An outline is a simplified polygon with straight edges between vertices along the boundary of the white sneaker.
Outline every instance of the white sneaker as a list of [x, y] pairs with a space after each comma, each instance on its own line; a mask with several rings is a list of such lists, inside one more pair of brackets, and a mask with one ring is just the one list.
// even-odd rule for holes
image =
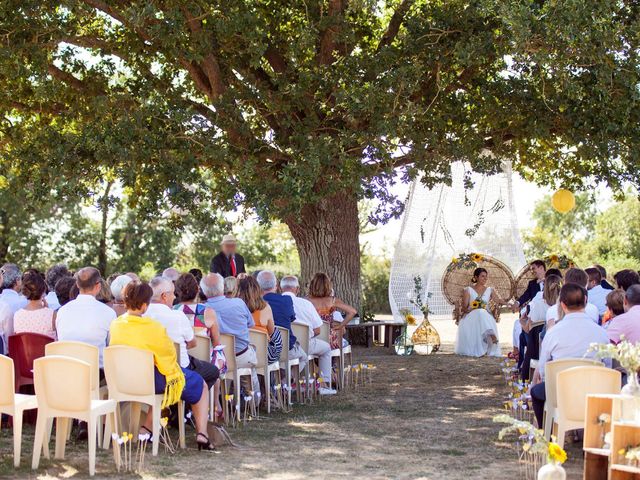
[[323, 387], [320, 387], [319, 390], [319, 394], [322, 395], [333, 395], [337, 394], [337, 390], [327, 388]]

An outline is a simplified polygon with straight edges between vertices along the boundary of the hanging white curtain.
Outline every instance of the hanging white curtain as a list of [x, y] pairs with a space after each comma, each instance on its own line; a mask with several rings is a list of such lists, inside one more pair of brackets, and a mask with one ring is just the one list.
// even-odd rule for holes
[[[490, 176], [470, 173], [470, 168], [462, 162], [456, 162], [451, 165], [452, 183], [451, 187], [443, 185], [428, 190], [417, 178], [411, 185], [400, 232], [392, 263], [389, 288], [389, 294], [392, 313], [396, 319], [401, 319], [400, 309], [409, 309], [415, 314], [420, 313], [409, 301], [413, 293], [415, 276], [421, 276], [425, 292], [431, 292], [429, 303], [431, 311], [436, 315], [450, 315], [452, 308], [441, 293], [441, 278], [451, 259], [461, 253], [477, 252], [490, 255], [500, 260], [516, 272], [524, 265], [525, 261], [513, 200], [512, 187], [512, 172], [510, 162], [504, 162], [502, 173]], [[473, 187], [465, 191], [465, 175], [472, 180]]]

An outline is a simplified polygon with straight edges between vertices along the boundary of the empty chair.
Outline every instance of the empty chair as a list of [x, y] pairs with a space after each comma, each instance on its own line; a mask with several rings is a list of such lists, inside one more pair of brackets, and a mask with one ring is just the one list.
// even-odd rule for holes
[[544, 432], [547, 439], [551, 439], [553, 421], [557, 416], [557, 386], [557, 376], [559, 372], [571, 368], [581, 366], [602, 366], [601, 362], [593, 359], [577, 358], [567, 358], [546, 362], [545, 367], [545, 395], [546, 397], [544, 409]]
[[[90, 364], [91, 368], [91, 385], [92, 399], [106, 399], [108, 391], [106, 387], [100, 387], [99, 350], [96, 346], [81, 342], [75, 341], [56, 341], [45, 345], [45, 356], [56, 355], [65, 356], [84, 361]], [[101, 439], [102, 430], [102, 426], [100, 422], [98, 425], [98, 439]]]
[[[151, 351], [120, 345], [107, 347], [104, 351], [104, 369], [109, 392], [109, 398], [118, 402], [133, 402], [131, 406], [131, 417], [132, 425], [128, 431], [138, 432], [138, 428], [142, 404], [152, 407], [152, 439], [153, 443], [152, 452], [154, 456], [158, 455], [160, 434], [161, 407], [163, 399], [163, 394], [155, 394], [154, 362], [153, 355]], [[181, 449], [186, 447], [184, 422], [179, 420], [179, 438]], [[184, 419], [184, 402], [178, 401], [178, 419]], [[106, 428], [104, 442], [107, 449], [110, 439], [110, 433]]]
[[571, 430], [584, 428], [586, 404], [586, 396], [592, 394], [619, 394], [621, 389], [621, 372], [602, 366], [581, 366], [563, 370], [557, 374], [557, 416], [554, 420], [554, 424], [557, 425], [557, 436], [558, 444], [564, 447], [564, 441], [566, 432]]
[[267, 405], [267, 413], [271, 412], [271, 372], [277, 372], [279, 378], [279, 362], [268, 364], [268, 343], [269, 341], [268, 334], [260, 330], [250, 329], [249, 333], [250, 343], [255, 347], [257, 360], [256, 371], [264, 377]]
[[35, 333], [25, 333], [16, 334], [9, 336], [8, 340], [10, 356], [14, 360], [15, 378], [15, 391], [19, 392], [21, 387], [25, 385], [33, 385], [33, 364], [34, 360], [45, 355], [45, 346], [54, 341], [51, 337]]
[[37, 403], [36, 396], [32, 395], [24, 395], [14, 393], [14, 385], [15, 385], [13, 360], [7, 356], [0, 355], [0, 414], [12, 415], [13, 419], [13, 438], [14, 460], [14, 466], [18, 467], [20, 463], [23, 411], [37, 408]]
[[[67, 428], [71, 418], [87, 422], [88, 429], [89, 465], [90, 476], [94, 476], [95, 470], [97, 424], [101, 416], [108, 415], [111, 426], [115, 429], [115, 414], [116, 402], [112, 400], [92, 400], [91, 381], [91, 364], [69, 357], [52, 355], [34, 360], [34, 383], [38, 406], [38, 414], [34, 442], [32, 469], [38, 469], [41, 450], [48, 436], [47, 427], [50, 423], [50, 419], [57, 418], [57, 426], [55, 458], [64, 459]], [[45, 457], [49, 456], [48, 444], [45, 449]]]

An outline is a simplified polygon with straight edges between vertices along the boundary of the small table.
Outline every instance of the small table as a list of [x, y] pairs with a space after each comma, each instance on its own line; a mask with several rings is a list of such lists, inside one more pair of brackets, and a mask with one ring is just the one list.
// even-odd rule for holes
[[[372, 347], [376, 340], [384, 344], [384, 347], [391, 349], [394, 347], [394, 343], [397, 337], [401, 335], [404, 323], [396, 320], [387, 320], [383, 321], [378, 321], [364, 322], [357, 324], [351, 324], [346, 326], [349, 338], [353, 345], [363, 345], [368, 348]], [[364, 341], [357, 337], [362, 337], [360, 330], [364, 333]], [[383, 339], [382, 332], [383, 326], [385, 331]]]

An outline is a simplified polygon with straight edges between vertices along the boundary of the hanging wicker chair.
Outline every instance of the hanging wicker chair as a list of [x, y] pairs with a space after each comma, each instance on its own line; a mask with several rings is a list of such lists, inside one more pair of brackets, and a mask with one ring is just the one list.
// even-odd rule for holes
[[[536, 278], [530, 268], [530, 264], [527, 264], [519, 271], [515, 278], [515, 288], [514, 297], [517, 299], [524, 294], [530, 281]], [[561, 271], [563, 276], [565, 275], [567, 270], [571, 268], [580, 268], [570, 259], [563, 255], [550, 255], [541, 259], [545, 262], [547, 269], [556, 268]]]
[[[442, 278], [442, 291], [448, 302], [454, 307], [453, 317], [457, 324], [462, 316], [462, 301], [464, 288], [472, 285], [471, 281], [475, 268], [481, 267], [486, 269], [488, 274], [488, 285], [493, 288], [499, 297], [506, 302], [512, 298], [514, 293], [514, 279], [511, 270], [502, 262], [490, 256], [474, 253], [461, 255], [449, 264]], [[497, 322], [499, 320], [499, 306], [492, 303], [488, 306]]]

